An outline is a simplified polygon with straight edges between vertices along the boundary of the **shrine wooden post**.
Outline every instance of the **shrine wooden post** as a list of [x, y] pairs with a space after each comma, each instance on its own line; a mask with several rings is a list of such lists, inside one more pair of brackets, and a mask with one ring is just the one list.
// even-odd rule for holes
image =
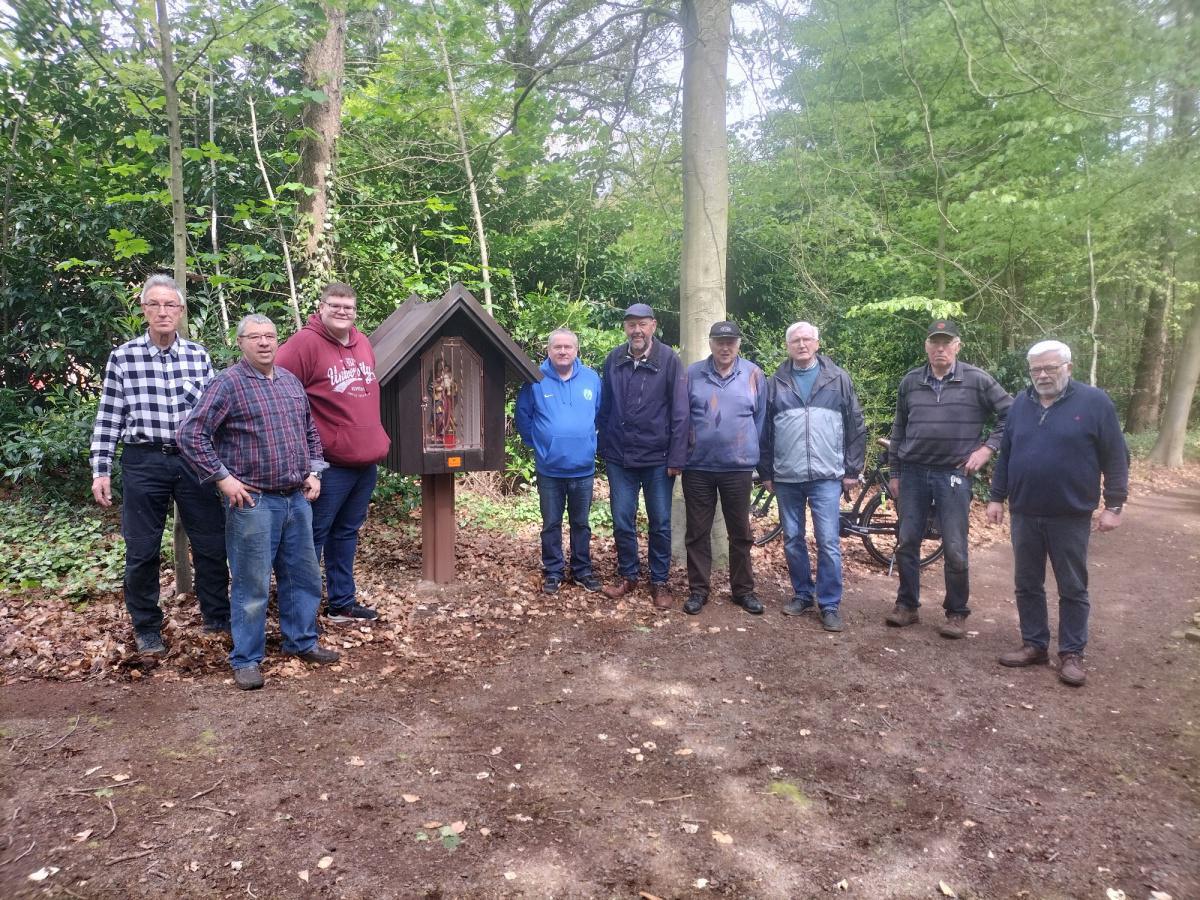
[[456, 530], [454, 474], [450, 473], [422, 475], [422, 578], [439, 585], [454, 581]]

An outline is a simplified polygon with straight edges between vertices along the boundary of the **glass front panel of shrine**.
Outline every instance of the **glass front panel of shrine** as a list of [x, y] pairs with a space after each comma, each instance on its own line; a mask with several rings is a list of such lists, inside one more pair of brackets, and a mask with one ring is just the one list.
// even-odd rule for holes
[[442, 337], [421, 356], [423, 394], [422, 401], [423, 433], [423, 450], [428, 451], [451, 450], [477, 450], [483, 447], [482, 421], [483, 369], [479, 356], [460, 337]]

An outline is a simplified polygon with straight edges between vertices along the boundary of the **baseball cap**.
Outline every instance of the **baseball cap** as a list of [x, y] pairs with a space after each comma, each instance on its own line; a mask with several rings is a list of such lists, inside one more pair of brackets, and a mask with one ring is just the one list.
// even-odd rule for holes
[[741, 338], [742, 334], [739, 328], [734, 322], [728, 321], [721, 321], [713, 324], [710, 329], [709, 338]]
[[655, 313], [650, 305], [643, 303], [636, 303], [627, 308], [624, 314], [624, 318], [655, 318]]
[[947, 335], [956, 338], [961, 337], [958, 327], [955, 323], [947, 319], [933, 321], [927, 332], [927, 336], [942, 335]]

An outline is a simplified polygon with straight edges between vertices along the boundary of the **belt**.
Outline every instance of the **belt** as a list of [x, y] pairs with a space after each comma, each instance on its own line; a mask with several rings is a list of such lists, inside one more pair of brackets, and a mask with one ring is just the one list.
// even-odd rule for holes
[[145, 450], [151, 452], [156, 452], [165, 455], [178, 455], [180, 451], [178, 445], [172, 443], [154, 442], [143, 442], [129, 445], [131, 447]]
[[262, 494], [284, 496], [291, 495], [303, 489], [303, 484], [285, 488], [266, 490], [268, 489], [250, 488], [251, 490], [255, 490]]

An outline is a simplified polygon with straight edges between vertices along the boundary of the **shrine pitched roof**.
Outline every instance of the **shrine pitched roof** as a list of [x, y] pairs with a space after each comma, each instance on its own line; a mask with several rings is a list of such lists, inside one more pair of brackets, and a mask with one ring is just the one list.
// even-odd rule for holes
[[381, 386], [389, 381], [435, 337], [441, 327], [457, 314], [465, 316], [503, 357], [509, 377], [522, 382], [539, 382], [542, 376], [538, 367], [461, 283], [455, 283], [439, 300], [424, 301], [414, 294], [396, 309], [369, 337], [376, 356], [376, 375]]

